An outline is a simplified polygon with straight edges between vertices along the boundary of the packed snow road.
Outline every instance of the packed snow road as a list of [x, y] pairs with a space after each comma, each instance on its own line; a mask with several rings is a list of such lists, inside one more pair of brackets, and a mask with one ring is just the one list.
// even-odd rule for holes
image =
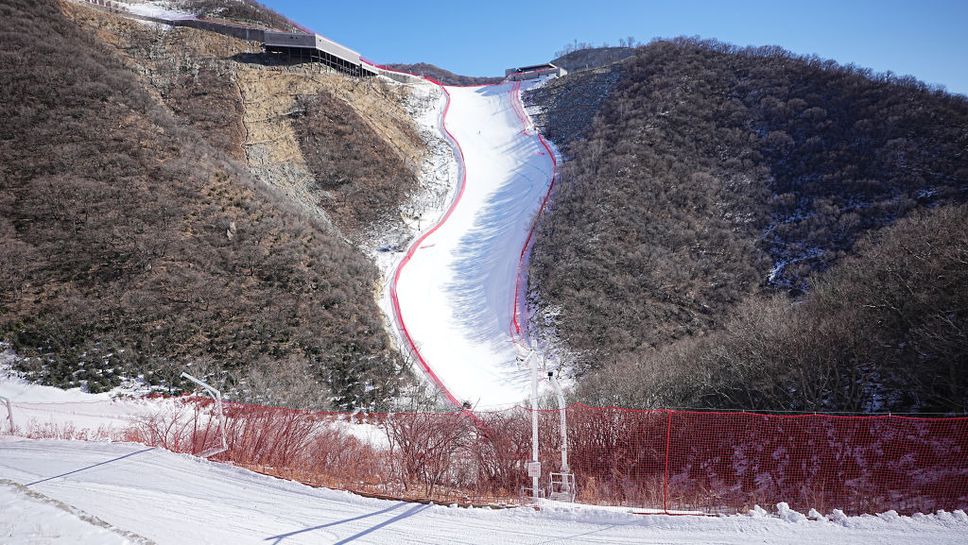
[[397, 322], [427, 372], [454, 403], [469, 402], [477, 408], [491, 408], [516, 404], [527, 398], [529, 373], [517, 365], [514, 338], [515, 293], [522, 287], [518, 279], [523, 250], [528, 240], [533, 222], [543, 204], [554, 176], [554, 160], [551, 150], [532, 129], [519, 97], [519, 91], [534, 83], [504, 83], [499, 85], [470, 87], [445, 87], [449, 100], [443, 118], [443, 130], [452, 142], [463, 169], [452, 206], [439, 222], [418, 239], [398, 267], [392, 287]]
[[[968, 530], [968, 517], [961, 513], [915, 517], [877, 516], [851, 517], [836, 522], [799, 520], [795, 522], [771, 516], [690, 517], [646, 516], [590, 507], [545, 505], [540, 512], [527, 508], [497, 510], [455, 508], [371, 499], [271, 478], [229, 466], [132, 444], [0, 439], [0, 478], [27, 485], [34, 497], [25, 494], [23, 488], [0, 482], [0, 542], [7, 544], [90, 543], [140, 543], [139, 536], [160, 545], [230, 544], [475, 544], [480, 545], [718, 543], [822, 543], [826, 545], [853, 543], [933, 544], [962, 543]], [[62, 505], [63, 511], [51, 510], [50, 504]]]

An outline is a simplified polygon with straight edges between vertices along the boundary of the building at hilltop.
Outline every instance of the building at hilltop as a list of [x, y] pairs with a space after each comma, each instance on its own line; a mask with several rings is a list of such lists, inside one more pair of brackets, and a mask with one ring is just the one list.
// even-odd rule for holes
[[506, 69], [505, 74], [506, 79], [512, 81], [517, 81], [535, 79], [540, 77], [549, 75], [562, 76], [568, 73], [566, 70], [550, 63], [513, 68]]
[[362, 63], [360, 54], [318, 34], [282, 32], [265, 30], [263, 38], [263, 46], [266, 53], [285, 55], [287, 60], [299, 62], [316, 62], [324, 64], [335, 70], [356, 76], [371, 76], [377, 74]]
[[[313, 62], [323, 64], [339, 72], [359, 77], [376, 75], [375, 71], [363, 62], [359, 53], [320, 35], [305, 30], [292, 32], [277, 31], [254, 26], [219, 20], [201, 19], [190, 13], [176, 13], [163, 11], [156, 14], [150, 11], [139, 13], [132, 11], [132, 4], [111, 0], [75, 0], [128, 18], [157, 23], [175, 27], [189, 27], [230, 36], [244, 40], [262, 42], [265, 53], [283, 56], [289, 62]], [[303, 29], [294, 23], [295, 27]]]

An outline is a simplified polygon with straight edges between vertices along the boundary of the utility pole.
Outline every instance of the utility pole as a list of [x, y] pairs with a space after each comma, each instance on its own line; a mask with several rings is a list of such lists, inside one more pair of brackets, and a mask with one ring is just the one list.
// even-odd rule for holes
[[515, 347], [518, 353], [519, 360], [524, 364], [530, 364], [531, 374], [531, 405], [532, 451], [531, 461], [527, 465], [527, 473], [532, 483], [531, 491], [532, 498], [535, 503], [539, 500], [540, 488], [541, 466], [539, 458], [538, 409], [538, 383], [539, 379], [537, 363], [534, 352], [531, 348], [516, 343]]
[[539, 424], [538, 411], [538, 371], [537, 360], [533, 351], [529, 351], [529, 357], [531, 364], [532, 394], [531, 399], [532, 441], [532, 460], [527, 471], [532, 478], [532, 489], [534, 502], [537, 503], [539, 495], [541, 468], [539, 457], [539, 432], [538, 428]]

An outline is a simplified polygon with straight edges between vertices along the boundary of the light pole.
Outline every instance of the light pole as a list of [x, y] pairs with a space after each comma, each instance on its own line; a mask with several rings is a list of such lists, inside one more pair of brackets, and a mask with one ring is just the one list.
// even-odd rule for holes
[[215, 405], [218, 429], [221, 437], [221, 447], [214, 447], [197, 455], [205, 458], [224, 452], [228, 449], [226, 433], [224, 422], [224, 415], [222, 401], [222, 397], [220, 391], [201, 380], [185, 372], [181, 372], [181, 376], [202, 387], [215, 401]]
[[573, 501], [576, 495], [575, 476], [571, 474], [568, 462], [567, 423], [566, 405], [563, 391], [553, 371], [548, 371], [548, 379], [554, 389], [559, 407], [560, 425], [560, 441], [561, 465], [558, 473], [551, 473], [551, 499]]
[[567, 421], [565, 400], [563, 391], [553, 372], [549, 370], [548, 378], [554, 388], [559, 407], [560, 420], [561, 452], [561, 466], [560, 470], [563, 474], [569, 472], [567, 445]]

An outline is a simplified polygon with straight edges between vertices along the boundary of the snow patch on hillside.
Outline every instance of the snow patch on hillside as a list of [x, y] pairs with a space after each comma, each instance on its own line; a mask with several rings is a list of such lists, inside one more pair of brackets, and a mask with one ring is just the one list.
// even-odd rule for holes
[[176, 20], [195, 19], [196, 15], [187, 11], [177, 8], [175, 4], [171, 2], [159, 0], [120, 0], [120, 3], [124, 4], [125, 9], [132, 14], [169, 20]]
[[[446, 100], [440, 88], [428, 82], [405, 84], [386, 79], [388, 85], [406, 85], [410, 92], [403, 105], [416, 124], [419, 135], [426, 145], [428, 152], [419, 168], [418, 179], [420, 189], [403, 204], [400, 211], [403, 228], [387, 231], [371, 233], [365, 249], [380, 269], [384, 287], [381, 301], [387, 303], [388, 297], [386, 287], [396, 265], [418, 234], [438, 220], [446, 209], [456, 188], [457, 164], [451, 147], [439, 132], [439, 122]], [[388, 305], [383, 309], [390, 317], [392, 313]]]
[[180, 3], [175, 0], [70, 0], [73, 2], [85, 5], [92, 5], [109, 8], [115, 11], [125, 11], [136, 16], [149, 17], [171, 21], [178, 20], [195, 19], [198, 15], [180, 7]]

